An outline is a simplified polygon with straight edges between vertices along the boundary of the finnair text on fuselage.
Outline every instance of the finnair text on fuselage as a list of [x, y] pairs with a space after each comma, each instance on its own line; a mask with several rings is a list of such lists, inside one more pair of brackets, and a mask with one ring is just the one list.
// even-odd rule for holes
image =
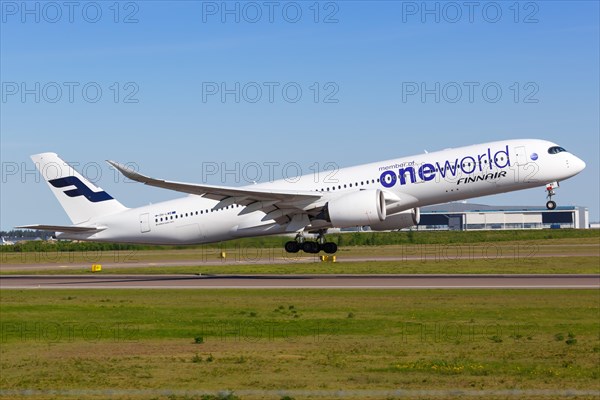
[[[480, 172], [485, 172], [485, 174], [471, 180], [469, 177], [458, 179], [457, 184], [473, 182], [480, 180], [496, 179], [507, 176], [505, 171], [493, 171], [496, 170], [501, 170], [511, 166], [509, 153], [509, 147], [507, 144], [504, 149], [494, 152], [489, 146], [484, 153], [475, 155], [467, 155], [461, 158], [457, 158], [452, 160], [438, 161], [434, 164], [430, 163], [423, 163], [419, 165], [415, 162], [406, 162], [397, 164], [390, 166], [384, 166], [379, 168], [382, 172], [380, 176], [380, 181], [383, 186], [387, 188], [391, 188], [397, 184], [404, 185], [410, 183], [425, 182], [433, 180], [438, 176], [444, 179], [450, 179], [458, 176], [469, 175]], [[397, 168], [397, 173], [393, 170]]]

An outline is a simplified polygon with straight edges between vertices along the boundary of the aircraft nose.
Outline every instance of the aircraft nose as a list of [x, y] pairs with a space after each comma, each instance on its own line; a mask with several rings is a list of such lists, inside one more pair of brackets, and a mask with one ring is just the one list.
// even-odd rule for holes
[[578, 173], [582, 171], [586, 168], [586, 163], [582, 160], [579, 158], [575, 156], [573, 156], [573, 159], [571, 163], [572, 168]]

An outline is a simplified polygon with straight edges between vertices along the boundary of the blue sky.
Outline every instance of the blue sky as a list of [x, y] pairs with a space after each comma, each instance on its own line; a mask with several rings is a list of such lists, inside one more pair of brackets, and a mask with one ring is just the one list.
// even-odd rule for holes
[[[588, 166], [582, 174], [562, 184], [556, 199], [559, 205], [576, 204], [590, 207], [591, 220], [599, 221], [599, 155], [600, 151], [599, 100], [599, 3], [594, 1], [476, 2], [471, 10], [461, 2], [384, 2], [368, 1], [312, 2], [223, 2], [172, 1], [108, 2], [75, 2], [71, 10], [61, 2], [22, 2], [1, 1], [0, 37], [2, 190], [0, 194], [1, 230], [21, 224], [70, 222], [44, 183], [37, 181], [29, 155], [50, 150], [86, 169], [87, 174], [109, 193], [131, 207], [178, 197], [176, 193], [126, 182], [104, 163], [105, 158], [136, 164], [145, 173], [174, 180], [243, 185], [252, 174], [246, 166], [259, 164], [263, 182], [272, 171], [278, 178], [289, 163], [298, 163], [305, 174], [330, 162], [341, 167], [474, 143], [513, 138], [541, 138], [555, 141], [585, 160]], [[541, 188], [471, 200], [489, 204], [544, 205], [545, 191]], [[210, 174], [214, 169], [240, 172]]]

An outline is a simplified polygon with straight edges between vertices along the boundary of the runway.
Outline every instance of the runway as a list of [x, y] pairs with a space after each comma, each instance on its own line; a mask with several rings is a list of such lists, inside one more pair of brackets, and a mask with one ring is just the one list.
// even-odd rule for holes
[[436, 275], [18, 275], [0, 276], [0, 290], [12, 289], [600, 289], [600, 275], [441, 275]]

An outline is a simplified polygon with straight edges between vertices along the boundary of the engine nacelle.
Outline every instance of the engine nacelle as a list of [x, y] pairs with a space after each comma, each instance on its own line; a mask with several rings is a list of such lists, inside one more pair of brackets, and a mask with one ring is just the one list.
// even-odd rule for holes
[[410, 227], [418, 224], [420, 220], [420, 210], [418, 207], [413, 209], [408, 210], [388, 216], [384, 221], [369, 225], [372, 231], [377, 231], [396, 230]]
[[341, 228], [359, 226], [369, 225], [384, 221], [386, 218], [386, 207], [384, 193], [378, 189], [376, 190], [366, 190], [350, 193], [341, 197], [332, 200], [327, 203], [327, 220], [331, 222], [333, 226]]

